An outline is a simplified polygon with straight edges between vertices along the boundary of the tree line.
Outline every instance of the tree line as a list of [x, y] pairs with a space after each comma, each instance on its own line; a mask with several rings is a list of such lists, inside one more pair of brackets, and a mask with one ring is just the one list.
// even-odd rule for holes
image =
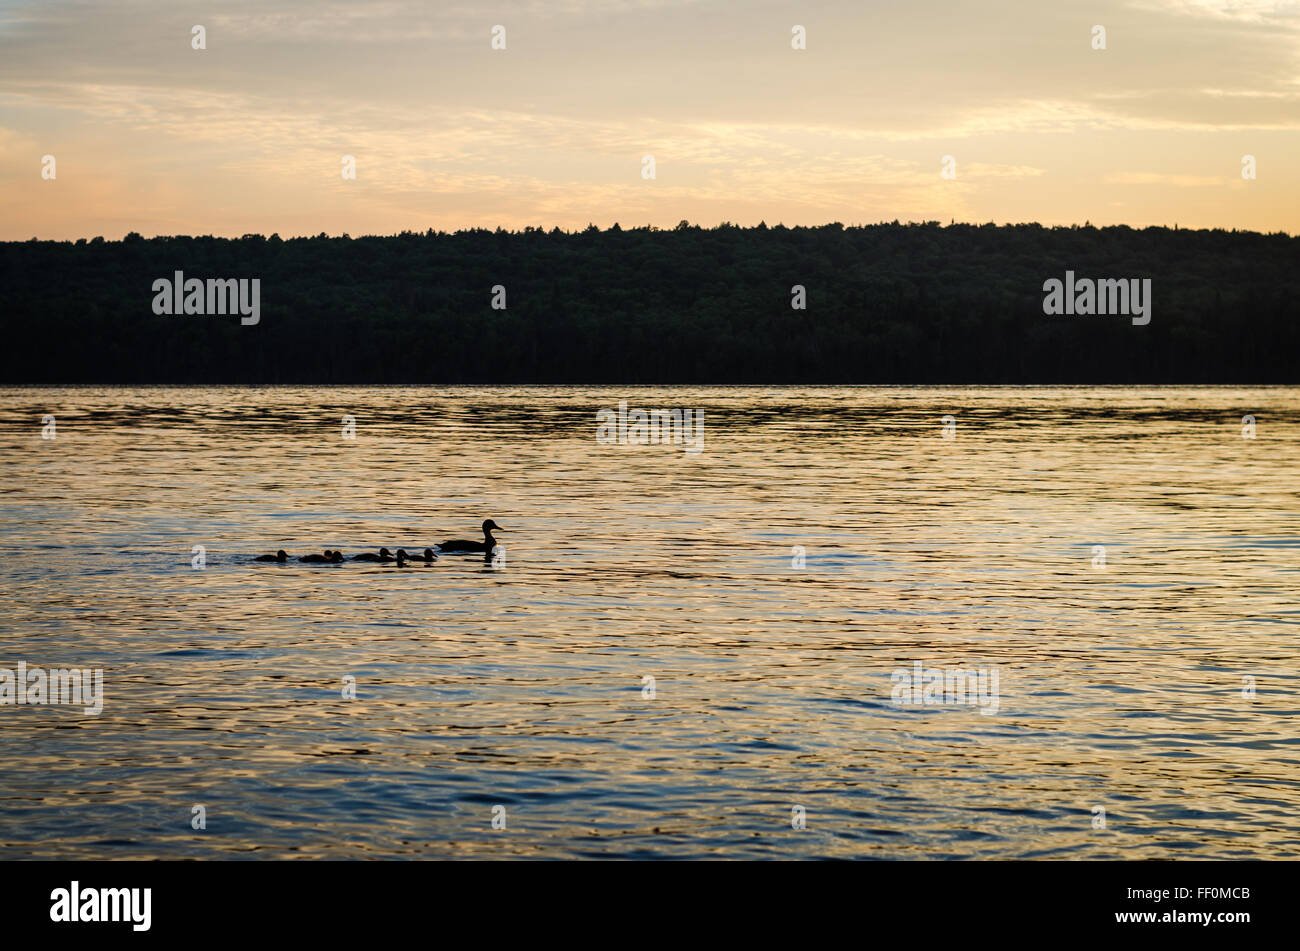
[[[362, 237], [167, 237], [0, 243], [1, 381], [17, 383], [1297, 383], [1300, 375], [1300, 237], [1240, 231], [1113, 227], [920, 223], [805, 227], [699, 227], [683, 222], [675, 228], [471, 230]], [[1044, 283], [1069, 271], [1084, 279], [1151, 279], [1149, 324], [1135, 327], [1125, 316], [1045, 315]], [[260, 322], [245, 327], [237, 316], [158, 315], [153, 284], [179, 271], [187, 278], [260, 280]]]

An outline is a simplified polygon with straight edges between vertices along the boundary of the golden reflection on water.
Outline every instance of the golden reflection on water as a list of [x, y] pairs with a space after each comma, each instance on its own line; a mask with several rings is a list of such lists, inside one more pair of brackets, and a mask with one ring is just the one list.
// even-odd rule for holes
[[[0, 706], [0, 856], [12, 857], [393, 856], [1276, 857], [1300, 853], [1300, 770], [1296, 760], [1300, 392], [1294, 388], [139, 388], [4, 388], [0, 412], [0, 665], [103, 667], [106, 709], [96, 718], [65, 707]], [[449, 556], [431, 566], [250, 564], [259, 552], [422, 548], [449, 537], [473, 537], [488, 516], [504, 525], [505, 568]], [[633, 407], [705, 410], [705, 451], [597, 444], [595, 412], [623, 399]], [[1000, 709], [891, 704], [891, 673], [920, 661], [928, 667], [997, 668]], [[190, 829], [192, 805], [206, 807], [207, 830]], [[506, 806], [507, 829], [491, 829], [492, 806]], [[791, 829], [791, 806], [806, 808], [807, 829]], [[40, 439], [44, 414], [57, 418], [56, 439]], [[206, 569], [191, 569], [193, 545], [206, 547]], [[1242, 415], [1256, 417], [1256, 439], [1242, 439]], [[356, 417], [356, 440], [342, 439], [342, 416]], [[357, 678], [357, 700], [341, 698], [344, 676]], [[1093, 806], [1106, 808], [1107, 829], [1093, 829]], [[942, 438], [943, 415], [956, 418], [955, 439]], [[1106, 568], [1093, 568], [1094, 545], [1106, 546]]]

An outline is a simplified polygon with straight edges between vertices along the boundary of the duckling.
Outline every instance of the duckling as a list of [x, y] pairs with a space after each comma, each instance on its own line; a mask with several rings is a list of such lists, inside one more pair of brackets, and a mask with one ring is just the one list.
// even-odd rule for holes
[[[335, 552], [326, 549], [322, 555], [313, 554], [300, 557], [299, 561], [305, 563], [333, 563]], [[339, 560], [342, 560], [340, 553]]]
[[353, 556], [352, 560], [373, 562], [382, 561], [390, 561], [394, 558], [386, 547], [381, 547], [378, 553], [368, 552], [363, 553]]
[[283, 550], [278, 550], [274, 555], [268, 554], [257, 556], [253, 560], [257, 562], [276, 562], [283, 563], [288, 560], [288, 554]]

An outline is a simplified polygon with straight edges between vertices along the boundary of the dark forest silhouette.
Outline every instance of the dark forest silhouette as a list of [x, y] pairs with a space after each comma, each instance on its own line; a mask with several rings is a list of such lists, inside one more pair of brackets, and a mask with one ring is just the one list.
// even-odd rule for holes
[[[1, 243], [0, 381], [11, 383], [531, 383], [1296, 383], [1300, 375], [1300, 237], [1237, 231], [937, 224], [707, 229], [683, 224], [674, 229], [471, 231], [356, 238], [171, 237]], [[1044, 316], [1042, 283], [1069, 270], [1084, 278], [1152, 278], [1152, 320], [1146, 327], [1117, 316]], [[258, 278], [261, 282], [261, 323], [245, 328], [237, 317], [155, 316], [152, 283], [179, 270], [188, 278]], [[791, 286], [806, 287], [807, 309], [791, 309]], [[507, 310], [490, 308], [493, 285], [506, 287]]]

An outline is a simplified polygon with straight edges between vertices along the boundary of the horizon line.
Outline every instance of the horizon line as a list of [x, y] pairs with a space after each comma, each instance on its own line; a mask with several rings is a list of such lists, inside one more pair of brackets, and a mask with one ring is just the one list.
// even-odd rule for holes
[[181, 239], [247, 240], [252, 239], [288, 241], [311, 240], [357, 240], [373, 238], [432, 237], [482, 233], [515, 235], [534, 234], [574, 236], [593, 233], [602, 234], [630, 232], [666, 233], [678, 231], [762, 231], [864, 230], [872, 228], [1029, 228], [1052, 231], [1091, 230], [1102, 231], [1119, 230], [1139, 232], [1155, 231], [1234, 234], [1292, 238], [1300, 237], [1300, 232], [1258, 230], [1223, 226], [1191, 228], [1165, 224], [1137, 226], [1123, 223], [1095, 225], [1086, 219], [1084, 223], [1049, 224], [1033, 221], [1011, 222], [950, 221], [946, 226], [940, 220], [902, 221], [898, 219], [849, 224], [834, 220], [814, 225], [776, 223], [769, 225], [763, 220], [754, 225], [742, 225], [724, 219], [715, 225], [704, 225], [683, 219], [676, 226], [663, 227], [649, 223], [624, 227], [617, 221], [605, 229], [590, 222], [585, 228], [569, 230], [560, 227], [528, 226], [517, 228], [494, 227], [483, 225], [459, 228], [453, 231], [431, 228], [421, 231], [407, 229], [389, 233], [365, 233], [353, 235], [349, 232], [281, 235], [277, 231], [267, 235], [257, 232], [248, 232], [238, 236], [209, 233], [143, 235], [135, 231], [128, 231], [120, 237], [41, 238], [37, 236], [0, 240], [0, 244], [50, 243], [54, 244], [121, 243], [138, 240]]

